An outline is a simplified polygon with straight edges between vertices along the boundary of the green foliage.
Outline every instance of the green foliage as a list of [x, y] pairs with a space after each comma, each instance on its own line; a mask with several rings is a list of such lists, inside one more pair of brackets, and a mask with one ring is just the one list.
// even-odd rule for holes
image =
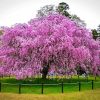
[[0, 30], [0, 35], [2, 35], [3, 34], [3, 30]]
[[96, 39], [97, 39], [100, 33], [97, 33], [99, 32], [95, 29], [92, 29], [93, 38]]
[[69, 10], [69, 5], [67, 3], [63, 2], [59, 3], [59, 5], [57, 7], [57, 11], [62, 14], [65, 15], [65, 16], [70, 18], [71, 16], [68, 12], [67, 10]]

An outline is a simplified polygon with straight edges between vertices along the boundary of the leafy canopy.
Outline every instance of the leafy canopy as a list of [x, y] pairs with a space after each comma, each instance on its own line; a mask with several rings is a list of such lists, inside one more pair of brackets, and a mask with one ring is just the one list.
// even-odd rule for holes
[[48, 73], [52, 72], [56, 72], [58, 74], [69, 75], [76, 74], [76, 70], [79, 66], [80, 67], [84, 70], [94, 74], [100, 74], [100, 69], [99, 71], [100, 63], [100, 49], [99, 42], [94, 40], [92, 36], [92, 33], [90, 32], [85, 28], [77, 25], [75, 22], [68, 18], [62, 15], [58, 14], [53, 14], [40, 18], [36, 18], [29, 21], [28, 24], [17, 24], [12, 27], [5, 27], [4, 29], [4, 33], [1, 38], [2, 44], [0, 48], [0, 59], [1, 61], [0, 74], [7, 75], [15, 75], [17, 79], [26, 78], [27, 76], [30, 77], [35, 76], [33, 75], [41, 74], [41, 70], [49, 64], [50, 68]]

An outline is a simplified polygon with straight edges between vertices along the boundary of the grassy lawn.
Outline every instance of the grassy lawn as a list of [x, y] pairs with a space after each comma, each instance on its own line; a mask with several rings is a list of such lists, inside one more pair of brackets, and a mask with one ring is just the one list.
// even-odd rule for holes
[[100, 89], [95, 90], [86, 91], [78, 92], [71, 93], [57, 94], [46, 94], [42, 95], [40, 94], [41, 95], [37, 94], [21, 94], [7, 93], [0, 93], [0, 100], [100, 100]]
[[[31, 80], [32, 79], [21, 80], [17, 80], [14, 78], [7, 78], [9, 77], [1, 78], [2, 87], [1, 85], [2, 88], [1, 89], [2, 94], [3, 92], [6, 93], [4, 92], [11, 93], [18, 93], [19, 91], [19, 82], [21, 85], [21, 93], [25, 93], [26, 95], [26, 93], [37, 94], [41, 94], [42, 88], [41, 82], [42, 83], [44, 83], [43, 89], [44, 94], [49, 94], [54, 93], [58, 94], [56, 93], [61, 93], [62, 91], [62, 85], [58, 83], [61, 83], [63, 80], [64, 86], [63, 84], [63, 89], [64, 93], [74, 92], [79, 91], [79, 83], [78, 83], [80, 80], [81, 84], [81, 91], [91, 90], [92, 88], [92, 81], [93, 79], [94, 80], [94, 85], [94, 89], [100, 89], [100, 77], [97, 77], [97, 78], [95, 81], [94, 79], [95, 78], [91, 76], [87, 78], [89, 79], [88, 80], [84, 78], [80, 77], [80, 79], [79, 79], [75, 76], [71, 79], [46, 79], [44, 80], [40, 78], [36, 78]], [[5, 83], [7, 84], [4, 84]], [[11, 84], [8, 84], [9, 83]], [[38, 84], [40, 85], [37, 85]]]

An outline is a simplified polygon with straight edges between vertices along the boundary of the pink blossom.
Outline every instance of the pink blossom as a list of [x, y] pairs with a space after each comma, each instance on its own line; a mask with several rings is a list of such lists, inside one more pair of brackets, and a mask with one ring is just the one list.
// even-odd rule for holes
[[75, 24], [75, 22], [66, 17], [62, 15], [56, 14], [52, 14], [45, 17], [30, 20], [28, 24], [15, 24], [14, 26], [10, 27], [5, 27], [4, 29], [4, 33], [1, 39], [2, 44], [0, 47], [0, 60], [3, 67], [0, 67], [0, 74], [4, 74], [8, 75], [9, 74], [13, 75], [18, 79], [20, 79], [28, 77], [32, 77], [36, 75], [40, 74], [41, 71], [46, 65], [48, 63], [50, 64], [50, 68], [49, 71], [52, 71], [61, 74], [69, 75], [76, 74], [76, 68], [77, 68], [79, 64], [86, 72], [87, 70], [91, 73], [99, 74], [100, 70], [98, 70], [100, 66], [100, 45], [99, 41], [95, 41], [92, 36], [92, 33], [85, 28], [80, 26], [80, 27]]

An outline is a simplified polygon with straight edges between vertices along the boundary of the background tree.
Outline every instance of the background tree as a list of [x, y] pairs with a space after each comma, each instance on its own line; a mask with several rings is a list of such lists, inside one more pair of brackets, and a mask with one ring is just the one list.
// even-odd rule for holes
[[40, 11], [39, 9], [36, 15], [38, 18], [46, 16], [50, 14], [57, 13], [56, 10], [55, 6], [53, 5], [46, 5], [42, 7], [41, 6]]
[[59, 5], [57, 7], [57, 11], [61, 14], [66, 16], [67, 17], [71, 17], [71, 16], [68, 12], [67, 10], [69, 10], [69, 5], [67, 3], [63, 2], [59, 3]]
[[75, 21], [76, 24], [82, 27], [86, 27], [86, 23], [82, 20], [81, 20], [79, 16], [78, 18], [78, 16], [74, 14], [75, 15], [71, 15], [71, 19], [74, 21]]
[[40, 10], [38, 10], [37, 17], [39, 17], [39, 18], [44, 16], [48, 16], [50, 14], [57, 14], [58, 13], [70, 18], [79, 26], [86, 27], [86, 24], [81, 18], [74, 14], [75, 15], [71, 15], [68, 11], [69, 9], [69, 5], [67, 3], [63, 2], [62, 2], [58, 4], [58, 6], [51, 5], [47, 5], [43, 7], [42, 6]]
[[3, 30], [0, 30], [0, 35], [2, 35], [3, 34]]
[[93, 29], [91, 30], [93, 35], [94, 40], [95, 39], [99, 39], [100, 41], [100, 25], [96, 28], [98, 29]]
[[93, 39], [94, 37], [95, 41], [98, 35], [98, 33], [96, 29], [92, 29]]
[[50, 5], [46, 5], [40, 8], [40, 10], [38, 10], [38, 12], [36, 16], [39, 17], [48, 16], [46, 15], [53, 14], [57, 14], [58, 13], [66, 16], [67, 17], [71, 17], [71, 16], [68, 12], [67, 10], [69, 9], [69, 5], [67, 3], [63, 2], [61, 2], [61, 4], [60, 2], [58, 6]]
[[3, 30], [1, 28], [0, 30], [0, 47], [2, 45], [1, 40], [1, 38], [3, 34]]

